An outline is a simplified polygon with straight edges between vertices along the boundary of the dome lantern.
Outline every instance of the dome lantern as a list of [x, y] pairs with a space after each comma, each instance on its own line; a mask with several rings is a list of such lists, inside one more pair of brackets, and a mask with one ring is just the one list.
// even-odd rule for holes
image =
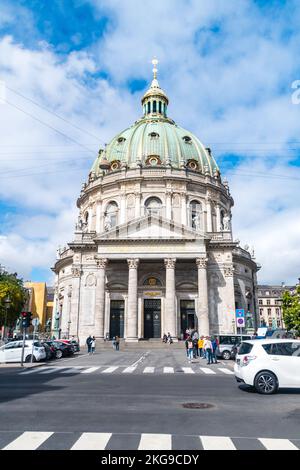
[[143, 108], [143, 113], [145, 117], [167, 117], [167, 107], [169, 102], [168, 98], [166, 94], [160, 87], [159, 83], [157, 79], [157, 68], [158, 60], [154, 58], [152, 61], [153, 67], [153, 79], [150, 87], [144, 95], [141, 100]]

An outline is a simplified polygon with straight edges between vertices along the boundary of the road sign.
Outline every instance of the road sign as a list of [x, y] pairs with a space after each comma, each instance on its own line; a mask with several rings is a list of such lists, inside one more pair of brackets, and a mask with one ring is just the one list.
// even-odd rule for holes
[[242, 328], [246, 327], [245, 326], [245, 314], [244, 309], [236, 309], [236, 323], [237, 327]]
[[39, 323], [39, 318], [35, 318], [32, 320], [32, 324], [35, 328], [36, 327], [38, 326], [40, 322]]

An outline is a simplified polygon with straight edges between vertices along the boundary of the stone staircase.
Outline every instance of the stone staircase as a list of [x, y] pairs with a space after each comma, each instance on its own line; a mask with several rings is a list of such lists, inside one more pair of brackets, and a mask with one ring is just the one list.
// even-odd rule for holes
[[[163, 343], [161, 339], [140, 340], [137, 342], [127, 342], [121, 338], [120, 343], [120, 350], [146, 350], [159, 349], [163, 350], [176, 349], [185, 349], [185, 342], [183, 341], [174, 342], [171, 344], [167, 344]], [[102, 341], [96, 340], [96, 350], [112, 350], [113, 346], [112, 341]], [[85, 346], [81, 346], [81, 351], [87, 348]]]

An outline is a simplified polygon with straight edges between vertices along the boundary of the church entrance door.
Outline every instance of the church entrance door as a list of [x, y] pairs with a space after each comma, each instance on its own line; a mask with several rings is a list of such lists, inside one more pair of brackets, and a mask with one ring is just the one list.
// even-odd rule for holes
[[144, 338], [148, 339], [151, 338], [161, 338], [161, 299], [144, 299]]
[[125, 337], [124, 336], [124, 300], [111, 300], [110, 305], [110, 339], [111, 339], [116, 336], [118, 336], [121, 338]]
[[195, 307], [195, 301], [193, 300], [181, 300], [180, 303], [181, 328], [181, 333], [185, 334], [185, 332], [187, 328], [193, 330], [197, 328], [196, 320]]

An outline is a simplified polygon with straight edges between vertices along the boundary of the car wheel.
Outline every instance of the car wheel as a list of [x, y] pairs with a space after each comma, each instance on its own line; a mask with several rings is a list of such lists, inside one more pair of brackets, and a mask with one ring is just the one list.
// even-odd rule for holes
[[222, 354], [222, 358], [225, 360], [229, 360], [231, 357], [231, 355], [229, 351], [224, 351]]
[[[27, 363], [31, 362], [31, 355], [29, 355], [25, 358], [25, 362]], [[36, 362], [36, 359], [34, 355], [32, 361], [32, 362]]]
[[63, 354], [61, 350], [57, 350], [56, 353], [56, 358], [59, 359], [61, 358]]
[[257, 392], [261, 394], [272, 394], [276, 392], [278, 388], [278, 384], [277, 377], [271, 372], [267, 371], [263, 371], [259, 373], [258, 373], [254, 381], [254, 386]]

